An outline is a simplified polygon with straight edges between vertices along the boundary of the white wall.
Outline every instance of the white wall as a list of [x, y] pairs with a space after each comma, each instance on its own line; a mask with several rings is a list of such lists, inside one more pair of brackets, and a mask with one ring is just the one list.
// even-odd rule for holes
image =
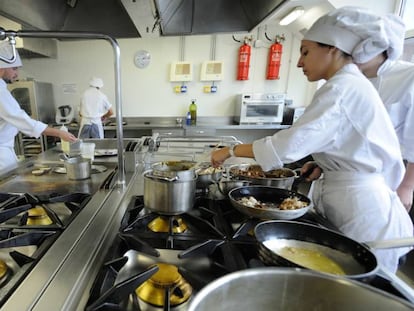
[[[268, 51], [271, 42], [266, 40], [262, 28], [251, 34], [253, 38], [262, 40], [262, 47], [252, 47], [251, 63], [249, 81], [236, 81], [238, 48], [242, 44], [234, 41], [231, 34], [216, 35], [215, 59], [224, 61], [224, 80], [215, 83], [218, 87], [217, 93], [203, 94], [203, 86], [212, 84], [199, 80], [201, 63], [211, 58], [212, 35], [185, 37], [184, 52], [184, 60], [194, 63], [194, 80], [186, 84], [189, 92], [182, 94], [173, 93], [173, 87], [181, 84], [169, 82], [170, 63], [180, 60], [180, 37], [172, 37], [125, 39], [118, 40], [121, 52], [122, 111], [124, 116], [184, 116], [192, 98], [197, 99], [199, 116], [233, 116], [233, 103], [236, 94], [246, 92], [287, 92], [288, 98], [293, 99], [295, 107], [306, 104], [306, 95], [309, 84], [296, 64], [299, 54], [299, 42], [285, 29], [272, 26], [266, 29], [267, 35], [272, 38], [283, 33], [286, 38], [283, 47], [282, 64], [280, 70], [280, 80], [265, 80]], [[115, 99], [113, 54], [111, 45], [103, 40], [94, 40], [90, 41], [59, 41], [58, 46], [58, 59], [24, 59], [20, 74], [20, 78], [33, 78], [40, 81], [52, 82], [54, 86], [56, 106], [70, 104], [77, 107], [81, 92], [85, 89], [91, 76], [101, 77], [105, 84], [103, 90], [114, 104]], [[133, 59], [135, 52], [142, 49], [149, 51], [151, 55], [151, 63], [146, 69], [140, 69], [134, 66]], [[242, 40], [246, 34], [237, 34], [235, 39]], [[74, 88], [68, 91], [67, 85]]]

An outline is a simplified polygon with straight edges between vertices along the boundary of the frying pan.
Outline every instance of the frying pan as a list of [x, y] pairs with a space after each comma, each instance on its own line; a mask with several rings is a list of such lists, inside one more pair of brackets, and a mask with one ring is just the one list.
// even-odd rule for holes
[[[299, 193], [285, 189], [267, 186], [253, 185], [245, 186], [233, 189], [228, 194], [232, 206], [242, 213], [250, 217], [261, 219], [270, 219], [289, 220], [298, 218], [304, 215], [308, 211], [311, 206], [311, 200], [307, 197]], [[301, 201], [308, 203], [307, 207], [291, 210], [280, 210], [277, 208], [268, 208], [252, 207], [241, 203], [240, 199], [244, 197], [249, 197], [251, 196], [263, 203], [271, 203], [278, 205], [287, 198], [296, 197]]]
[[[290, 221], [281, 221], [275, 220], [259, 223], [255, 228], [255, 235], [259, 245], [259, 256], [264, 263], [268, 265], [275, 265], [305, 268], [277, 254], [280, 248], [285, 247], [303, 248], [321, 253], [335, 262], [344, 270], [346, 277], [362, 281], [369, 282], [380, 270], [376, 256], [367, 245], [358, 242], [340, 233], [314, 225]], [[407, 239], [400, 245], [394, 245], [390, 243], [381, 247], [385, 248], [407, 246], [413, 245], [414, 239]], [[371, 243], [380, 249], [380, 243]]]

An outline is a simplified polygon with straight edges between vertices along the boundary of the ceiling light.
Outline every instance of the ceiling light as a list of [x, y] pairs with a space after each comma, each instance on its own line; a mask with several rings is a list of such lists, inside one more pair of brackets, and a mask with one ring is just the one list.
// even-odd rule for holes
[[285, 26], [291, 23], [301, 16], [304, 12], [304, 8], [301, 6], [297, 6], [299, 7], [296, 7], [292, 10], [280, 20], [279, 25]]

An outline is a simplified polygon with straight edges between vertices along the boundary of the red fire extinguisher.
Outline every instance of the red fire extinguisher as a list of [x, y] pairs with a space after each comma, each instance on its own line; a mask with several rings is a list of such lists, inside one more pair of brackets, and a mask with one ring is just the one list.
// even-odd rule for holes
[[238, 57], [238, 67], [237, 80], [248, 80], [250, 61], [251, 51], [251, 47], [248, 43], [247, 45], [247, 40], [245, 40], [244, 44], [240, 47]]
[[282, 50], [282, 45], [280, 42], [284, 40], [284, 36], [277, 36], [276, 39], [276, 43], [272, 44], [269, 50], [269, 54], [266, 79], [271, 80], [279, 79], [279, 71], [281, 62]]

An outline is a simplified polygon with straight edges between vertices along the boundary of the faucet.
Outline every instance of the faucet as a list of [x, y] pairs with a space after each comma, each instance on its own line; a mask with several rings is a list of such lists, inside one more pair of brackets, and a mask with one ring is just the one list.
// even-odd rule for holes
[[151, 152], [157, 151], [160, 144], [159, 133], [155, 132], [153, 134], [149, 140], [148, 145], [148, 151]]

